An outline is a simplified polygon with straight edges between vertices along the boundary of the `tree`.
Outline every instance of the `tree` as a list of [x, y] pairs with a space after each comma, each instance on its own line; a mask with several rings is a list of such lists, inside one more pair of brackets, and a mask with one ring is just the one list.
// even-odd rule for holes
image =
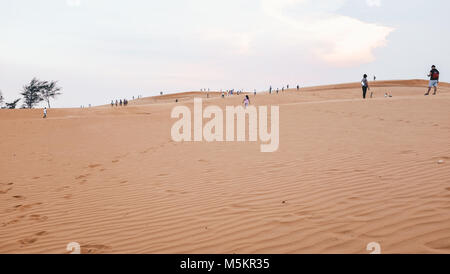
[[2, 94], [2, 92], [0, 89], [0, 108], [3, 103], [4, 99], [4, 98]]
[[60, 92], [61, 88], [57, 86], [57, 81], [53, 81], [49, 82], [45, 81], [46, 82], [41, 82], [41, 87], [42, 87], [40, 92], [42, 99], [46, 101], [48, 105], [48, 108], [50, 108], [50, 99], [56, 99], [56, 96], [63, 94]]
[[24, 96], [24, 105], [28, 108], [33, 108], [37, 104], [42, 101], [46, 101], [50, 109], [50, 99], [55, 99], [59, 95], [61, 95], [61, 88], [57, 86], [57, 81], [41, 81], [35, 78], [33, 78], [28, 86], [24, 86], [23, 90], [24, 91], [20, 94]]
[[29, 85], [23, 87], [23, 92], [20, 94], [23, 96], [24, 100], [24, 105], [28, 108], [30, 109], [43, 100], [42, 96], [41, 96], [42, 82], [35, 78], [33, 78], [30, 83]]
[[15, 109], [17, 104], [20, 100], [20, 99], [21, 98], [17, 99], [14, 101], [10, 103], [6, 103], [7, 108], [10, 109]]

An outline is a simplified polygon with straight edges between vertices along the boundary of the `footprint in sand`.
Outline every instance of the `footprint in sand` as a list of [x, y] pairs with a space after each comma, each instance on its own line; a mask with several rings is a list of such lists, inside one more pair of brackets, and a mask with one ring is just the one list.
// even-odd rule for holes
[[31, 208], [35, 206], [41, 205], [43, 204], [39, 202], [37, 203], [23, 205], [21, 204], [20, 204], [13, 207], [17, 210], [23, 211]]
[[13, 198], [21, 200], [25, 200], [26, 198], [24, 196], [18, 195], [14, 195], [16, 196], [12, 196]]
[[25, 217], [27, 216], [25, 215], [21, 215], [23, 216], [19, 216], [12, 220], [2, 224], [2, 227], [5, 227], [9, 225], [18, 223], [21, 220]]
[[42, 216], [38, 214], [33, 214], [29, 216], [30, 220], [37, 221], [45, 221], [49, 218], [46, 216]]
[[432, 241], [425, 244], [427, 246], [434, 249], [444, 250], [448, 252], [450, 252], [450, 237], [446, 237], [448, 238], [443, 238]]
[[113, 160], [112, 163], [117, 163], [121, 160], [115, 159], [117, 160]]
[[89, 168], [93, 169], [94, 168], [99, 167], [102, 165], [100, 164], [92, 164], [88, 166]]
[[48, 232], [46, 231], [42, 231], [35, 234], [37, 236], [43, 236], [48, 235]]
[[5, 190], [0, 190], [0, 194], [6, 194], [13, 188], [9, 188]]
[[86, 183], [87, 181], [88, 180], [86, 178], [91, 175], [89, 174], [83, 174], [85, 175], [80, 175], [75, 178], [77, 180], [82, 180], [78, 183], [80, 184], [81, 184], [81, 185]]
[[86, 178], [91, 174], [83, 174], [78, 176], [74, 179], [78, 179], [76, 180], [81, 179], [82, 179]]
[[43, 236], [48, 235], [48, 232], [44, 231], [42, 231], [35, 233], [33, 236], [27, 237], [23, 239], [18, 241], [21, 245], [26, 246], [30, 245], [36, 242], [37, 241], [39, 236]]
[[81, 248], [81, 253], [84, 254], [96, 254], [105, 252], [111, 250], [111, 247], [109, 246], [97, 244], [90, 244], [88, 245], [82, 245]]
[[150, 148], [149, 148], [141, 152], [141, 154], [145, 154], [152, 150], [154, 150], [154, 148], [152, 147]]
[[18, 241], [21, 245], [25, 246], [30, 245], [34, 243], [38, 240], [38, 238], [32, 237], [28, 237], [24, 239]]

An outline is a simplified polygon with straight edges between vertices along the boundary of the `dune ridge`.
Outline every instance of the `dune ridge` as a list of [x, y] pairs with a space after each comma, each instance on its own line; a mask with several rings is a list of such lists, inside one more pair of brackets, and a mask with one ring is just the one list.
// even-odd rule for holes
[[[258, 142], [208, 143], [176, 143], [170, 139], [170, 129], [174, 121], [169, 117], [173, 106], [182, 104], [192, 108], [194, 96], [202, 96], [204, 106], [215, 105], [222, 107], [241, 104], [242, 96], [229, 96], [222, 100], [219, 93], [210, 92], [210, 98], [199, 92], [164, 95], [159, 98], [144, 98], [130, 102], [128, 107], [99, 106], [88, 109], [50, 109], [48, 119], [42, 119], [41, 110], [0, 110], [0, 126], [3, 130], [0, 145], [0, 253], [68, 253], [66, 247], [69, 242], [79, 242], [83, 253], [369, 253], [365, 248], [369, 242], [380, 242], [382, 253], [450, 253], [450, 125], [449, 120], [450, 84], [441, 83], [437, 96], [423, 96], [428, 82], [421, 80], [371, 82], [374, 99], [362, 100], [359, 82], [289, 90], [279, 94], [258, 93], [249, 95], [253, 105], [280, 105], [280, 149], [274, 153], [261, 154]], [[384, 93], [390, 91], [393, 98], [384, 98]]]

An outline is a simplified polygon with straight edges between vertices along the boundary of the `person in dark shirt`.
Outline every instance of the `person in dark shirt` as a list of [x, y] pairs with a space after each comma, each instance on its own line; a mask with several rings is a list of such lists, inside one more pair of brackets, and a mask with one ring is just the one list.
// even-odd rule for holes
[[437, 70], [435, 65], [433, 65], [431, 70], [429, 74], [428, 75], [430, 78], [429, 85], [427, 93], [425, 93], [426, 96], [429, 95], [430, 92], [432, 87], [434, 88], [434, 92], [433, 95], [436, 95], [438, 83], [439, 83], [439, 71]]
[[370, 90], [369, 84], [367, 78], [368, 77], [365, 73], [363, 76], [363, 79], [361, 80], [363, 95], [363, 99], [366, 99], [366, 96], [367, 90]]

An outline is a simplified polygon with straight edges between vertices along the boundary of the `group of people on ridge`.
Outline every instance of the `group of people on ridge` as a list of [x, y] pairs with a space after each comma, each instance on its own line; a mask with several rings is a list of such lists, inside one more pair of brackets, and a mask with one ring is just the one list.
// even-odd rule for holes
[[116, 106], [116, 107], [120, 105], [121, 106], [127, 106], [128, 104], [128, 100], [126, 99], [122, 99], [118, 100], [115, 100], [115, 103], [113, 99], [111, 102], [111, 106], [113, 107], [114, 106]]
[[[436, 95], [439, 81], [439, 71], [437, 70], [435, 65], [432, 65], [431, 69], [428, 75], [430, 78], [428, 87], [428, 91], [423, 95], [427, 96], [429, 95], [432, 88], [434, 88], [433, 96], [434, 95]], [[364, 74], [362, 80], [361, 80], [363, 96], [364, 100], [366, 98], [366, 94], [369, 89], [370, 91], [370, 88], [369, 83], [367, 79], [367, 74]], [[375, 81], [376, 77], [374, 77]], [[392, 97], [392, 95], [389, 96]]]

